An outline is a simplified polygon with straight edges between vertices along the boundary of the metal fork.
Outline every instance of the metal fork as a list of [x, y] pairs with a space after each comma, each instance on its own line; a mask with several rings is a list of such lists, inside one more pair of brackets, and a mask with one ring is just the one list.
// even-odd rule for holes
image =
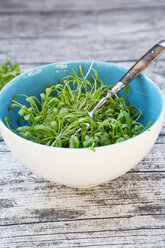
[[104, 105], [111, 96], [117, 96], [116, 94], [122, 89], [131, 81], [135, 78], [152, 63], [165, 49], [165, 40], [162, 40], [154, 46], [141, 57], [124, 75], [111, 90], [108, 90], [106, 96], [102, 98], [98, 104], [96, 106], [89, 114], [92, 118], [94, 114], [102, 105]]

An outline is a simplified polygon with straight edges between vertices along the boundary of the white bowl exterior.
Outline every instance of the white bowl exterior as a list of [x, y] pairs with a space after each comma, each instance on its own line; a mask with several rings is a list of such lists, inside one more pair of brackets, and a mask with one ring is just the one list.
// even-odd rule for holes
[[13, 153], [20, 161], [23, 164], [30, 168], [34, 172], [46, 179], [69, 186], [78, 187], [87, 187], [97, 185], [113, 179], [125, 173], [142, 160], [150, 150], [158, 136], [163, 122], [164, 110], [159, 118], [149, 130], [129, 140], [116, 144], [96, 148], [96, 151], [94, 152], [87, 148], [77, 149], [57, 148], [40, 145], [24, 139], [13, 133], [0, 121], [0, 127], [3, 138]]

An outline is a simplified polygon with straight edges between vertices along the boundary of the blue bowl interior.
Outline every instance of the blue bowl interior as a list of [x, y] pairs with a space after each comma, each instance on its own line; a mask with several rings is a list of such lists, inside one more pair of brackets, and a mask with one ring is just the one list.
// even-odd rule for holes
[[[79, 61], [71, 62], [57, 63], [39, 67], [28, 72], [23, 74], [16, 78], [6, 85], [0, 93], [0, 119], [4, 122], [4, 117], [9, 117], [10, 121], [10, 125], [13, 130], [17, 128], [18, 113], [17, 115], [18, 108], [14, 108], [10, 111], [8, 111], [8, 108], [12, 102], [13, 96], [17, 94], [25, 94], [28, 96], [34, 96], [39, 97], [40, 93], [44, 91], [46, 84], [56, 84], [63, 76], [70, 74], [74, 69], [78, 74], [78, 65], [82, 65], [85, 75], [88, 70], [90, 66], [91, 62]], [[128, 94], [128, 98], [132, 104], [141, 109], [142, 113], [141, 123], [145, 126], [147, 125], [148, 121], [152, 121], [154, 123], [158, 118], [163, 108], [163, 98], [161, 93], [158, 87], [150, 80], [142, 75], [140, 75], [130, 83], [130, 90]], [[116, 83], [128, 69], [124, 67], [116, 65], [112, 63], [100, 62], [94, 62], [93, 68], [97, 70], [98, 74], [98, 78], [102, 80], [105, 84], [110, 85]], [[25, 104], [25, 98], [20, 95], [17, 99], [17, 101], [22, 104]], [[124, 89], [119, 94], [120, 96], [124, 96]], [[91, 71], [88, 77], [89, 79], [93, 72]]]

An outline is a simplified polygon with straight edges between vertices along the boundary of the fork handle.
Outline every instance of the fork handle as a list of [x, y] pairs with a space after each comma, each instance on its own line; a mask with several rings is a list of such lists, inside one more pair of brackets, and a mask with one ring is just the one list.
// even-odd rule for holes
[[154, 46], [148, 51], [132, 66], [124, 75], [119, 81], [111, 90], [111, 92], [115, 94], [123, 88], [131, 81], [136, 77], [152, 63], [165, 49], [165, 40], [162, 40]]
[[107, 91], [107, 95], [103, 98], [100, 101], [95, 107], [89, 114], [92, 118], [94, 114], [102, 105], [104, 105], [105, 104], [110, 96], [116, 95], [116, 93], [120, 91], [123, 88], [131, 81], [136, 77], [153, 62], [165, 49], [165, 40], [162, 40], [154, 46], [139, 59], [124, 75], [120, 80], [112, 89]]

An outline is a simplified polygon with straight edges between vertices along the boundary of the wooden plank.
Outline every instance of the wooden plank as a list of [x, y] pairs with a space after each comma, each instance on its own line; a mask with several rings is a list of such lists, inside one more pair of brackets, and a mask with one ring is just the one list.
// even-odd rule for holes
[[[55, 230], [58, 229], [59, 224], [55, 225], [50, 225], [50, 229], [48, 225], [32, 225], [21, 227], [17, 230], [17, 232], [15, 236], [8, 237], [6, 232], [6, 238], [4, 238], [0, 241], [3, 248], [12, 247], [12, 248], [33, 247], [59, 247], [63, 248], [74, 247], [110, 247], [117, 247], [121, 248], [125, 247], [132, 248], [138, 248], [140, 244], [140, 246], [144, 248], [148, 247], [152, 248], [159, 247], [164, 247], [164, 232], [160, 229], [150, 229], [150, 233], [148, 233], [148, 230], [142, 229], [125, 230], [113, 231], [112, 228], [113, 224], [116, 225], [119, 223], [113, 221], [109, 221], [109, 230], [87, 231], [81, 232], [77, 225], [77, 232], [70, 232], [72, 231], [65, 232], [65, 225], [67, 225], [69, 230], [71, 223], [65, 223], [59, 228], [64, 231], [60, 234]], [[88, 230], [88, 225], [95, 225], [95, 222], [91, 223], [85, 222], [81, 224], [84, 224]], [[26, 229], [27, 233], [22, 236], [18, 234], [23, 230], [21, 229]], [[28, 232], [32, 228], [34, 231], [35, 235], [29, 235]], [[40, 232], [41, 228], [43, 230], [41, 234]], [[101, 224], [98, 221], [97, 225]], [[53, 232], [49, 234], [48, 232]], [[39, 230], [37, 233], [37, 229]]]
[[[27, 178], [21, 173], [14, 174], [19, 176], [15, 181], [10, 177], [5, 179], [6, 184], [1, 185], [1, 206], [0, 227], [20, 226], [31, 224], [65, 222], [69, 221], [78, 223], [84, 220], [97, 220], [103, 223], [111, 219], [132, 219], [137, 216], [141, 219], [137, 219], [134, 226], [132, 222], [132, 228], [163, 228], [163, 224], [165, 220], [165, 206], [164, 202], [165, 192], [165, 180], [164, 173], [154, 172], [156, 173], [128, 173], [117, 179], [108, 183], [89, 189], [79, 189], [66, 187], [41, 180], [36, 180], [31, 177]], [[156, 221], [150, 220], [150, 227], [147, 222], [141, 222], [140, 220], [148, 220], [152, 216]], [[115, 230], [122, 229], [114, 226]], [[124, 229], [130, 228], [126, 224]], [[6, 181], [11, 178], [11, 183]], [[94, 226], [90, 228], [96, 229]], [[106, 225], [103, 229], [107, 229]]]
[[[113, 35], [113, 34], [108, 37], [102, 37], [99, 34], [96, 40], [94, 36], [79, 37], [77, 40], [75, 37], [62, 37], [64, 38], [57, 37], [52, 39], [46, 38], [34, 39], [14, 39], [0, 40], [0, 53], [1, 55], [0, 60], [0, 64], [7, 60], [11, 60], [20, 64], [27, 63], [33, 63], [37, 64], [44, 63], [44, 64], [57, 62], [58, 61], [85, 60], [99, 60], [116, 62], [121, 61], [125, 61], [129, 60], [133, 61], [137, 59], [141, 56], [150, 48], [156, 43], [163, 38], [161, 33], [163, 33], [165, 29], [161, 29], [161, 30], [157, 32], [159, 36], [159, 40], [155, 35], [155, 31], [148, 31], [147, 35], [151, 38], [149, 42], [145, 37], [145, 32], [137, 34], [136, 36], [130, 33], [123, 37], [123, 34], [117, 35]], [[164, 61], [165, 57], [163, 53], [159, 59]]]
[[[110, 247], [117, 247], [121, 248], [125, 247], [132, 248], [138, 248], [138, 244], [142, 247], [153, 247], [151, 248], [159, 247], [163, 247], [164, 242], [163, 237], [164, 234], [159, 231], [157, 233], [154, 229], [149, 235], [147, 231], [138, 231], [116, 232], [118, 233], [112, 232], [104, 232], [105, 234], [95, 232], [84, 235], [83, 233], [77, 234], [78, 233], [68, 234], [62, 234], [60, 239], [57, 234], [51, 235], [38, 235], [29, 237], [24, 235], [23, 238], [19, 237], [14, 238], [14, 240], [10, 239], [11, 238], [6, 239], [2, 242], [3, 248], [11, 247], [10, 245], [12, 244], [12, 248], [27, 247], [59, 247], [63, 248], [74, 247], [105, 247], [103, 248]], [[154, 241], [153, 239], [154, 236]]]
[[120, 0], [113, 1], [105, 0], [100, 1], [92, 0], [88, 1], [88, 0], [81, 1], [67, 0], [60, 1], [48, 0], [47, 1], [41, 0], [43, 1], [37, 0], [33, 1], [33, 0], [26, 1], [12, 0], [4, 0], [6, 1], [1, 1], [1, 12], [5, 12], [5, 11], [9, 12], [22, 11], [43, 11], [41, 12], [56, 10], [61, 10], [59, 11], [65, 10], [80, 11], [93, 9], [91, 10], [101, 10], [106, 8], [106, 7], [111, 9], [120, 8], [126, 9], [131, 8], [146, 8], [159, 6], [163, 6], [165, 5], [164, 0], [155, 1], [153, 0], [145, 0], [145, 3], [143, 0], [139, 0], [135, 1], [129, 0], [124, 1], [124, 2]]
[[[48, 63], [60, 60], [91, 59], [104, 60], [132, 60], [137, 58], [155, 43], [164, 38], [164, 26], [165, 18], [164, 14], [165, 6], [158, 6], [155, 8], [147, 7], [134, 10], [127, 8], [128, 9], [121, 8], [116, 10], [112, 10], [104, 7], [104, 11], [100, 10], [102, 12], [94, 11], [84, 12], [79, 5], [80, 11], [68, 11], [53, 13], [31, 13], [29, 18], [29, 13], [22, 12], [11, 15], [0, 15], [0, 31], [1, 35], [0, 44], [0, 54], [1, 52], [0, 62], [10, 59], [19, 63], [39, 63], [41, 62]], [[149, 17], [154, 16], [154, 21]], [[165, 59], [163, 54], [161, 59]], [[146, 35], [151, 38], [146, 38]]]
[[[82, 246], [86, 247], [93, 244], [101, 245], [102, 241], [104, 246], [104, 238], [96, 242], [95, 238], [99, 238], [103, 233], [105, 237], [105, 245], [115, 244], [115, 242], [126, 244], [124, 238], [131, 244], [132, 236], [140, 236], [136, 241], [136, 245], [143, 243], [145, 238], [149, 248], [156, 244], [163, 245], [164, 236], [165, 232], [164, 227], [164, 215], [165, 205], [163, 200], [165, 195], [164, 187], [165, 177], [160, 173], [150, 175], [136, 174], [127, 174], [109, 183], [90, 189], [75, 189], [53, 184], [48, 182], [26, 181], [23, 182], [15, 180], [15, 185], [4, 185], [1, 193], [2, 197], [1, 204], [0, 231], [1, 237], [0, 244], [4, 245], [12, 242], [14, 247], [18, 245], [17, 247], [28, 247], [30, 241], [32, 245], [43, 245], [44, 241], [48, 239], [48, 242], [51, 246], [56, 241], [56, 245], [63, 247], [69, 243], [76, 246], [77, 238]], [[111, 237], [116, 235], [116, 241]], [[66, 236], [72, 240], [68, 242]], [[91, 243], [87, 240], [91, 237]], [[157, 235], [154, 235], [155, 231], [157, 231]], [[118, 233], [120, 238], [117, 239]], [[57, 241], [62, 239], [64, 241]]]

